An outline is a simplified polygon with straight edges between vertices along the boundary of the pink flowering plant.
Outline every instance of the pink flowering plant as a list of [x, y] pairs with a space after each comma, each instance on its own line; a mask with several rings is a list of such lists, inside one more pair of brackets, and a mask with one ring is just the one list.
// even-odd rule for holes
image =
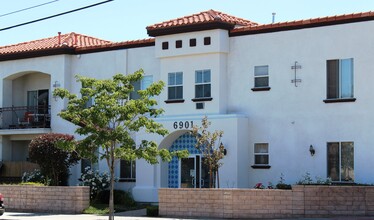
[[258, 183], [253, 187], [256, 189], [265, 189], [265, 187], [262, 183]]

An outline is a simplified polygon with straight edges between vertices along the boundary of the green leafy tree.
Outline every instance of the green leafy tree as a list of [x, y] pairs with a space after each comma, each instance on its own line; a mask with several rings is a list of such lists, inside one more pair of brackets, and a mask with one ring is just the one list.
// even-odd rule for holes
[[219, 169], [222, 165], [222, 162], [219, 161], [224, 158], [224, 151], [225, 151], [224, 147], [221, 143], [221, 139], [223, 135], [223, 131], [219, 130], [218, 132], [217, 130], [212, 133], [208, 130], [211, 123], [208, 119], [206, 115], [202, 120], [202, 127], [194, 126], [191, 133], [195, 137], [197, 141], [195, 146], [203, 155], [205, 165], [208, 166], [209, 172], [209, 188], [216, 188], [216, 183], [215, 179], [217, 178], [217, 186], [219, 189], [219, 172], [218, 174]]
[[[170, 153], [167, 149], [159, 149], [155, 141], [141, 140], [137, 147], [133, 137], [138, 132], [143, 132], [152, 133], [164, 136], [169, 132], [160, 124], [151, 119], [158, 116], [164, 111], [156, 108], [157, 103], [154, 97], [160, 94], [164, 86], [162, 81], [151, 84], [147, 89], [137, 91], [139, 99], [130, 99], [130, 95], [134, 90], [133, 83], [139, 81], [143, 78], [143, 71], [139, 70], [132, 74], [127, 75], [117, 74], [111, 79], [102, 80], [80, 76], [77, 76], [77, 81], [82, 83], [81, 96], [79, 97], [65, 89], [56, 89], [53, 94], [59, 97], [68, 99], [67, 109], [59, 113], [60, 117], [73, 123], [79, 127], [75, 131], [84, 138], [76, 143], [66, 142], [62, 146], [72, 151], [76, 151], [84, 158], [89, 158], [94, 161], [98, 159], [95, 153], [97, 148], [101, 148], [99, 151], [99, 159], [105, 159], [109, 169], [110, 181], [109, 220], [114, 219], [113, 212], [113, 199], [115, 160], [120, 159], [129, 161], [142, 158], [152, 165], [158, 163], [159, 159], [170, 161], [173, 156], [187, 156], [188, 151], [182, 151]], [[95, 101], [89, 108], [85, 105], [91, 98]]]
[[69, 152], [65, 150], [58, 148], [57, 143], [60, 141], [71, 141], [75, 139], [72, 135], [62, 134], [50, 133], [39, 136], [32, 140], [29, 146], [29, 157], [31, 162], [37, 163], [40, 167], [41, 172], [45, 179], [46, 184], [48, 181], [50, 185], [56, 186], [61, 185], [67, 185], [69, 174], [69, 168], [73, 165], [77, 164], [79, 158], [77, 154], [73, 152]]

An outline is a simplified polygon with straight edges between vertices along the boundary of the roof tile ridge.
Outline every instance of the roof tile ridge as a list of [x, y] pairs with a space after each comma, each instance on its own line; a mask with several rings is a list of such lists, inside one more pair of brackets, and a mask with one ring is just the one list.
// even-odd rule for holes
[[207, 13], [212, 19], [216, 21], [217, 20], [221, 20], [222, 22], [222, 18], [220, 14], [224, 14], [222, 12], [216, 11], [212, 9], [209, 10], [204, 12], [200, 12], [203, 13]]
[[35, 43], [47, 40], [52, 40], [56, 37], [58, 36], [54, 36], [52, 37], [48, 37], [34, 40], [22, 42], [14, 44], [7, 45], [1, 46], [0, 45], [0, 49], [5, 48], [19, 46]]

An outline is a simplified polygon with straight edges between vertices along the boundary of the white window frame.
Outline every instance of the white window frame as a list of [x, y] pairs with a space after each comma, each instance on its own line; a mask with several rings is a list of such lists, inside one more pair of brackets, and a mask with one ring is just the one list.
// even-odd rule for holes
[[[254, 88], [265, 88], [269, 87], [269, 66], [267, 65], [258, 65], [260, 66], [255, 66], [254, 69]], [[266, 78], [267, 80], [267, 85], [265, 86], [257, 86], [256, 83], [256, 79], [260, 79], [258, 78]], [[260, 68], [266, 68], [266, 73], [264, 73], [260, 72]]]
[[[270, 163], [269, 146], [269, 144], [267, 143], [255, 143], [254, 146], [254, 165], [257, 166], [268, 166]], [[262, 164], [256, 163], [256, 156], [267, 156], [268, 163]], [[259, 145], [266, 145], [267, 149], [267, 152], [256, 152], [256, 146], [258, 146]]]
[[[120, 160], [120, 175], [120, 180], [125, 181], [132, 182], [136, 181], [136, 161], [134, 160], [130, 161]], [[121, 163], [123, 163], [124, 162], [128, 162], [130, 167], [130, 174], [129, 176], [131, 177], [122, 177], [121, 174], [122, 174], [121, 167], [122, 169], [122, 165]]]
[[[354, 142], [352, 141], [344, 141], [340, 142], [336, 141], [337, 142], [327, 142], [327, 176], [329, 174], [329, 170], [328, 169], [330, 168], [329, 165], [329, 148], [328, 150], [329, 144], [338, 144], [339, 146], [339, 157], [338, 155], [339, 163], [339, 174], [338, 172], [339, 179], [337, 180], [333, 180], [331, 181], [338, 182], [354, 182], [354, 146]], [[342, 178], [342, 158], [342, 144], [345, 143], [351, 143], [353, 147], [353, 165], [352, 170], [353, 178], [350, 180], [346, 180]]]
[[[196, 70], [195, 73], [195, 98], [198, 99], [211, 98], [212, 94], [211, 83], [212, 79], [211, 78], [211, 70], [209, 69], [206, 69], [202, 70]], [[204, 89], [203, 92], [203, 96], [197, 97], [197, 86], [199, 86], [202, 85]], [[210, 96], [205, 96], [205, 86], [208, 85], [210, 86], [209, 89]], [[202, 73], [202, 79], [200, 83], [200, 81], [197, 76], [198, 76], [199, 73]], [[205, 78], [205, 74], [209, 74], [209, 81], [204, 79], [207, 79]]]
[[[348, 58], [346, 59], [336, 59], [328, 60], [326, 61], [327, 69], [326, 73], [327, 75], [327, 80], [326, 85], [327, 93], [326, 95], [327, 99], [346, 99], [353, 98], [354, 96], [354, 59], [352, 58]], [[330, 92], [329, 74], [329, 62], [333, 62], [332, 61], [338, 62], [338, 67], [337, 72], [339, 80], [335, 82], [336, 91], [336, 97], [329, 97], [332, 95], [328, 93]], [[347, 62], [348, 60], [350, 69], [348, 70], [344, 68], [343, 67], [343, 63]], [[348, 95], [343, 93], [348, 92], [343, 90], [348, 88], [350, 90]], [[347, 88], [347, 82], [350, 83]], [[346, 77], [349, 76], [348, 78]], [[344, 82], [342, 81], [345, 80]]]
[[[168, 100], [178, 100], [183, 99], [183, 72], [172, 72], [168, 73]], [[176, 88], [180, 87], [182, 88], [182, 92], [181, 97], [178, 97], [177, 94], [177, 90], [175, 90], [175, 98], [173, 98], [169, 97], [169, 89], [173, 88], [178, 89]], [[177, 75], [181, 74], [181, 82], [179, 83], [177, 83]], [[173, 75], [174, 81], [175, 82], [171, 82], [170, 79], [170, 75]]]
[[143, 77], [141, 81], [141, 90], [144, 90], [148, 88], [153, 82], [153, 75], [147, 75], [143, 76]]
[[[132, 82], [132, 84], [134, 87], [134, 91], [131, 92], [129, 98], [132, 99], [138, 99], [139, 97], [138, 90], [144, 90], [148, 88], [153, 82], [153, 75], [144, 75], [142, 79], [140, 81]], [[145, 82], [150, 81], [147, 83]]]

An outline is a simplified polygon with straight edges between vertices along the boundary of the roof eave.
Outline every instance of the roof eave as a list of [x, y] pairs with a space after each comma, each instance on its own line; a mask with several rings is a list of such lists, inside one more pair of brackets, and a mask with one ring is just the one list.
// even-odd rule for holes
[[229, 32], [229, 36], [239, 36], [256, 34], [267, 33], [283, 31], [294, 30], [309, 28], [321, 27], [334, 25], [338, 25], [352, 23], [374, 20], [374, 16], [366, 16], [364, 17], [360, 17], [345, 19], [320, 22], [303, 23], [295, 24], [291, 23], [287, 25], [281, 26], [278, 24], [271, 25], [273, 24], [268, 25], [270, 26], [249, 28], [250, 29], [243, 28], [243, 30], [238, 29], [234, 29]]
[[45, 56], [58, 55], [66, 54], [67, 55], [72, 54], [76, 54], [75, 49], [74, 47], [58, 47], [60, 48], [55, 48], [39, 50], [29, 51], [13, 53], [5, 54], [0, 54], [0, 61], [14, 60], [32, 58], [41, 57]]
[[188, 25], [159, 28], [147, 28], [147, 34], [152, 37], [163, 36], [167, 35], [183, 33], [201, 31], [216, 29], [232, 30], [233, 29], [235, 25], [233, 24], [222, 22], [207, 22], [205, 23]]
[[155, 41], [153, 40], [149, 40], [146, 42], [141, 42], [129, 43], [125, 42], [123, 43], [119, 43], [109, 46], [94, 47], [78, 48], [76, 49], [76, 53], [79, 54], [83, 54], [99, 52], [111, 51], [115, 50], [126, 49], [137, 48], [142, 47], [155, 46]]

